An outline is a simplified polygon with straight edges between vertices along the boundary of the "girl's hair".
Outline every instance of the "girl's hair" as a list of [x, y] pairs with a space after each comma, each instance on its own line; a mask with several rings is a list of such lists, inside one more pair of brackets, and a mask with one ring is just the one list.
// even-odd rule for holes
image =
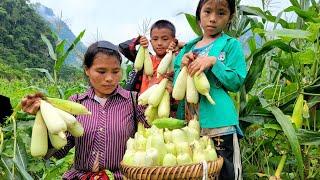
[[[210, 0], [200, 0], [197, 7], [196, 12], [196, 19], [198, 23], [200, 20], [200, 13], [202, 8], [205, 3], [209, 1]], [[228, 7], [230, 11], [230, 15], [233, 15], [235, 12], [235, 0], [226, 0], [228, 3]], [[222, 1], [220, 0], [215, 0], [218, 1]]]
[[172, 35], [172, 37], [175, 37], [176, 31], [175, 27], [170, 21], [166, 20], [160, 20], [156, 21], [151, 27], [150, 32], [152, 35], [152, 30], [156, 28], [161, 29], [163, 28], [168, 29], [171, 31]]
[[92, 66], [95, 56], [99, 53], [103, 53], [109, 56], [114, 56], [119, 62], [120, 65], [122, 61], [122, 58], [118, 50], [118, 47], [111, 43], [107, 41], [99, 41], [90, 45], [87, 50], [84, 56], [84, 61], [83, 63], [84, 67], [89, 68]]

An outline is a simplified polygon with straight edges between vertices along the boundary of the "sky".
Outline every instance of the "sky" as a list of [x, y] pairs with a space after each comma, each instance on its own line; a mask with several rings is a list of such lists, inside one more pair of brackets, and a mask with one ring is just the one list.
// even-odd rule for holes
[[[75, 35], [79, 34], [83, 29], [87, 30], [82, 40], [84, 44], [88, 45], [98, 40], [107, 40], [117, 44], [137, 36], [139, 34], [143, 34], [142, 30], [143, 22], [150, 21], [150, 25], [156, 21], [162, 19], [170, 20], [175, 26], [177, 39], [186, 42], [197, 36], [192, 31], [183, 15], [177, 15], [178, 13], [183, 12], [194, 14], [197, 6], [198, 0], [30, 0], [31, 3], [39, 2], [44, 5], [52, 9], [54, 13], [67, 23], [72, 31]], [[273, 0], [270, 7], [276, 14], [278, 7], [289, 7], [289, 0]], [[261, 0], [242, 0], [241, 4], [253, 6], [261, 6]]]

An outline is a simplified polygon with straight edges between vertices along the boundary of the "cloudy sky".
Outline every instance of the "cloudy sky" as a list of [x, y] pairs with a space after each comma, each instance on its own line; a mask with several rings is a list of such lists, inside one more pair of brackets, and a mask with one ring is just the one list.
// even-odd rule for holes
[[[185, 12], [194, 14], [198, 1], [199, 0], [30, 0], [31, 3], [38, 2], [52, 9], [59, 17], [62, 13], [62, 18], [76, 35], [83, 30], [86, 29], [85, 35], [82, 41], [88, 45], [98, 40], [105, 39], [117, 44], [133, 37], [135, 37], [141, 32], [140, 28], [145, 20], [150, 20], [151, 24], [157, 20], [162, 19], [169, 19], [176, 27], [178, 40], [187, 41], [196, 36], [191, 30], [184, 16], [180, 15], [176, 15], [180, 12]], [[288, 0], [273, 0], [270, 7], [276, 12], [279, 6], [284, 7], [288, 6]], [[245, 4], [253, 6], [261, 6], [261, 0], [242, 0], [240, 4]]]

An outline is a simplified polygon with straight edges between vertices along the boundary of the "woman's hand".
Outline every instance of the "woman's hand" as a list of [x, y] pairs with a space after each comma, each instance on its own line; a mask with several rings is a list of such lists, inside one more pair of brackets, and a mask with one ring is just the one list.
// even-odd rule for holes
[[196, 56], [195, 57], [194, 53], [190, 52], [188, 53], [187, 53], [183, 56], [182, 60], [181, 67], [186, 66], [188, 67], [191, 62], [195, 60]]
[[216, 63], [216, 58], [213, 56], [207, 57], [209, 56], [202, 56], [198, 55], [197, 58], [188, 65], [188, 71], [191, 76], [200, 74], [202, 72], [206, 69], [211, 67], [212, 66]]
[[22, 109], [24, 112], [35, 115], [39, 109], [40, 107], [40, 101], [43, 97], [43, 94], [41, 93], [37, 93], [32, 95], [27, 95], [26, 97], [22, 99], [21, 103]]
[[148, 48], [148, 44], [149, 44], [148, 40], [145, 36], [141, 36], [139, 41], [141, 46], [145, 48]]

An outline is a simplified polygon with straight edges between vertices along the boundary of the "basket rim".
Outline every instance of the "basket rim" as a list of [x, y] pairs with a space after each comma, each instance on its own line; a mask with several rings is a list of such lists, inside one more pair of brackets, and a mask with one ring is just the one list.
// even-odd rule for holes
[[[195, 163], [182, 165], [170, 166], [133, 166], [124, 164], [122, 160], [120, 163], [120, 164], [122, 167], [135, 168], [164, 168], [177, 167], [175, 168], [180, 167], [184, 167], [193, 166], [202, 165], [202, 163]], [[207, 161], [206, 160], [207, 164], [216, 163], [223, 163], [224, 160], [223, 159], [220, 155], [216, 160], [212, 161]]]

